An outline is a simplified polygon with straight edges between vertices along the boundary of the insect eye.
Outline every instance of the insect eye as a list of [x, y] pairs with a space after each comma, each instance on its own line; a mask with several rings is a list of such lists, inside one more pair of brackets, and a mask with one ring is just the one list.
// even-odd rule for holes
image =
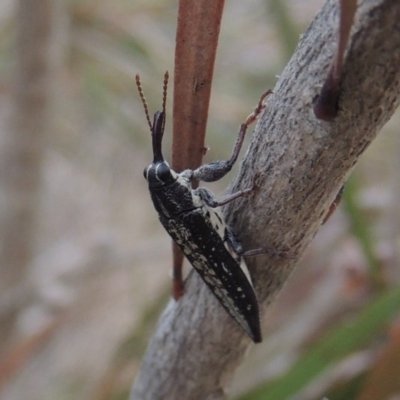
[[160, 163], [156, 171], [156, 174], [159, 180], [165, 182], [172, 178], [170, 167], [165, 163]]
[[144, 177], [147, 181], [147, 174], [148, 168], [146, 167], [143, 172]]

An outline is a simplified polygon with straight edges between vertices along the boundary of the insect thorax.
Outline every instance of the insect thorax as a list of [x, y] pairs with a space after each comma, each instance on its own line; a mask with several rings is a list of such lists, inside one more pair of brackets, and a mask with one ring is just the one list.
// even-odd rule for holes
[[190, 211], [197, 207], [197, 206], [193, 204], [193, 198], [190, 180], [185, 176], [182, 178], [183, 173], [177, 175], [172, 169], [171, 172], [175, 179], [172, 183], [165, 185], [160, 184], [156, 177], [149, 174], [148, 178], [150, 194], [155, 207], [160, 216], [168, 219], [175, 218], [181, 214]]

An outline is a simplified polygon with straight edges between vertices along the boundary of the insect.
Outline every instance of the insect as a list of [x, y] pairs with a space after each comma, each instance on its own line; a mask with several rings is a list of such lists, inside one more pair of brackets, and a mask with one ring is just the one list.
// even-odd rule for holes
[[164, 159], [162, 152], [162, 141], [165, 124], [165, 110], [168, 75], [168, 71], [164, 78], [164, 85], [162, 111], [156, 111], [152, 124], [149, 116], [147, 103], [142, 90], [139, 74], [135, 78], [152, 136], [153, 161], [144, 171], [144, 176], [148, 183], [150, 194], [161, 223], [189, 261], [225, 309], [257, 344], [262, 341], [258, 302], [247, 267], [241, 262], [241, 258], [266, 252], [261, 248], [245, 252], [232, 229], [225, 224], [220, 207], [251, 192], [253, 188], [246, 189], [227, 196], [218, 202], [207, 188], [192, 189], [192, 180], [211, 182], [219, 180], [229, 172], [236, 161], [243, 143], [247, 128], [257, 117], [265, 107], [263, 100], [271, 91], [264, 93], [254, 111], [241, 126], [231, 157], [228, 161], [218, 161], [203, 165], [194, 170], [187, 169], [180, 173], [175, 172]]

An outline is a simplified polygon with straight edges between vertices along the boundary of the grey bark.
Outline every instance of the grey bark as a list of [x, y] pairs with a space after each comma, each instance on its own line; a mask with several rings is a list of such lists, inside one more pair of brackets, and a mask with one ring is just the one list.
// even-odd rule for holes
[[[361, 155], [396, 109], [400, 100], [400, 3], [396, 0], [365, 0], [359, 6], [345, 63], [338, 117], [332, 122], [324, 122], [316, 119], [313, 112], [313, 103], [320, 90], [331, 64], [335, 48], [338, 25], [338, 2], [332, 0], [326, 3], [302, 38], [291, 60], [283, 72], [268, 102], [268, 110], [262, 115], [238, 175], [231, 186], [230, 192], [249, 187], [255, 175], [259, 187], [253, 195], [229, 205], [225, 209], [227, 220], [239, 235], [246, 249], [266, 246], [271, 249], [271, 254], [254, 258], [248, 261], [263, 314], [293, 270], [296, 263], [317, 232], [333, 200]], [[225, 312], [196, 274], [192, 272], [186, 283], [186, 295], [178, 302], [170, 301], [151, 340], [131, 394], [131, 400], [155, 399], [221, 399], [250, 342], [243, 332]], [[282, 251], [287, 253], [287, 258], [280, 255]]]

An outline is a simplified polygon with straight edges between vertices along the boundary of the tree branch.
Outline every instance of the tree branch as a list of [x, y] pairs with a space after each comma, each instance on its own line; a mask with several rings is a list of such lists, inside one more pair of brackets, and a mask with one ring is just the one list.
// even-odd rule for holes
[[[332, 62], [339, 15], [338, 3], [332, 0], [326, 3], [302, 38], [292, 59], [284, 70], [268, 103], [268, 109], [261, 118], [239, 173], [229, 190], [233, 191], [249, 187], [255, 176], [259, 189], [252, 196], [239, 200], [225, 208], [228, 223], [235, 229], [247, 250], [265, 245], [272, 250], [270, 255], [256, 257], [248, 261], [262, 310], [266, 309], [291, 273], [298, 259], [317, 232], [328, 209], [358, 159], [393, 113], [400, 99], [400, 4], [395, 0], [364, 0], [358, 9], [350, 45], [344, 65], [338, 116], [330, 123], [317, 120], [313, 112], [313, 105]], [[131, 399], [221, 399], [251, 340], [226, 313], [197, 275], [192, 273], [187, 280], [185, 296], [178, 302], [170, 301], [160, 320], [155, 334], [151, 341], [131, 395]], [[295, 258], [278, 256], [283, 250]]]

